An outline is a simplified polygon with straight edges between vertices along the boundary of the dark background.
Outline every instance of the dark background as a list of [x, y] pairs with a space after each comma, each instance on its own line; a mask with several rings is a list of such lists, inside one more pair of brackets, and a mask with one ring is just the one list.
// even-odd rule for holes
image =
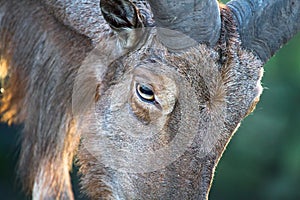
[[[263, 86], [265, 89], [260, 102], [257, 106], [253, 114], [246, 118], [230, 143], [221, 160], [217, 168], [214, 181], [210, 195], [210, 200], [230, 200], [234, 199], [253, 200], [296, 200], [300, 199], [300, 95], [300, 33], [283, 48], [269, 61], [265, 67], [265, 75], [263, 79]], [[0, 198], [6, 200], [25, 199], [18, 186], [18, 182], [15, 178], [15, 173], [17, 153], [17, 138], [20, 133], [20, 127], [8, 127], [4, 124], [0, 124]]]
[[265, 74], [262, 81], [264, 89], [261, 99], [254, 112], [244, 120], [236, 134], [229, 144], [217, 168], [214, 182], [209, 199], [216, 200], [229, 200], [233, 199], [254, 200], [300, 200], [300, 91], [300, 33], [297, 37], [292, 40], [273, 57], [265, 66]]

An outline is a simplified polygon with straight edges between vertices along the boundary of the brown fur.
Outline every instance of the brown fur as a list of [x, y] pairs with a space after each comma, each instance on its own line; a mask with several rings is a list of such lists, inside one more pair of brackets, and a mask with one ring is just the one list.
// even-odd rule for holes
[[[44, 187], [44, 193], [38, 198], [50, 198], [56, 196], [66, 197], [72, 194], [68, 171], [69, 171], [73, 158], [73, 153], [76, 148], [79, 141], [76, 131], [72, 128], [74, 123], [70, 117], [70, 99], [74, 74], [78, 65], [91, 45], [88, 39], [83, 37], [68, 29], [56, 21], [52, 16], [48, 14], [40, 3], [35, 1], [1, 1], [0, 6], [1, 10], [4, 15], [1, 19], [0, 38], [0, 57], [2, 63], [5, 59], [9, 66], [8, 73], [9, 82], [4, 86], [5, 92], [3, 99], [1, 99], [1, 106], [2, 120], [9, 122], [20, 122], [24, 123], [24, 129], [21, 138], [22, 143], [19, 164], [20, 168], [19, 173], [24, 186], [28, 192], [32, 192], [34, 182], [40, 181], [38, 177], [43, 177], [43, 181], [39, 183], [40, 187]], [[66, 88], [62, 91], [58, 88]], [[1, 65], [1, 68], [6, 66]]]
[[[97, 38], [91, 38], [101, 45], [95, 54], [95, 63], [100, 62], [104, 68], [102, 74], [97, 74], [97, 68], [92, 68], [91, 74], [95, 76], [80, 80], [81, 98], [91, 97], [91, 102], [95, 101], [95, 111], [78, 108], [78, 113], [84, 114], [83, 124], [72, 111], [72, 94], [76, 76], [82, 61], [92, 48], [90, 39], [65, 26], [54, 17], [60, 16], [59, 10], [52, 16], [38, 1], [25, 0], [21, 1], [15, 0], [9, 1], [0, 0], [0, 13], [5, 13], [0, 19], [0, 55], [1, 71], [9, 70], [7, 74], [9, 81], [4, 85], [5, 91], [0, 110], [3, 121], [24, 123], [19, 166], [19, 173], [28, 192], [33, 192], [33, 197], [39, 199], [73, 199], [69, 171], [80, 140], [82, 140], [78, 154], [78, 163], [82, 177], [81, 183], [84, 190], [91, 199], [206, 199], [211, 185], [213, 172], [226, 146], [240, 122], [253, 109], [261, 92], [259, 83], [262, 75], [262, 63], [253, 54], [242, 49], [229, 8], [221, 6], [222, 20], [222, 32], [219, 44], [214, 48], [201, 44], [180, 53], [171, 53], [159, 40], [155, 32], [145, 36], [146, 40], [124, 49], [110, 30], [104, 28]], [[197, 133], [193, 141], [181, 157], [162, 169], [145, 173], [135, 173], [116, 170], [105, 165], [101, 159], [106, 153], [99, 150], [99, 143], [104, 134], [117, 137], [113, 142], [116, 146], [126, 144], [139, 151], [156, 150], [169, 143], [178, 134], [187, 134], [191, 132]], [[145, 74], [149, 73], [153, 84], [157, 84], [159, 79], [164, 87], [160, 87], [157, 93], [162, 109], [158, 110], [137, 100], [132, 89], [132, 83], [136, 80], [137, 70], [141, 70]], [[129, 135], [123, 134], [123, 130], [133, 133], [141, 134], [160, 129], [160, 134], [152, 136], [147, 139], [134, 141]], [[111, 63], [105, 63], [105, 59], [98, 61], [99, 56], [108, 55], [113, 57], [118, 50], [122, 51], [122, 56]], [[134, 113], [126, 111], [131, 104]], [[142, 19], [145, 26], [148, 19]], [[86, 33], [86, 29], [80, 29], [82, 33]], [[125, 143], [119, 143], [119, 137]], [[136, 39], [133, 34], [129, 39]], [[119, 39], [125, 39], [119, 34]], [[150, 10], [146, 15], [151, 16]]]
[[[148, 39], [148, 45], [123, 57], [120, 65], [114, 65], [114, 67], [123, 69], [125, 75], [113, 76], [114, 86], [101, 93], [102, 98], [96, 104], [98, 110], [96, 115], [103, 115], [107, 117], [99, 116], [100, 123], [111, 124], [108, 129], [92, 121], [85, 128], [94, 126], [96, 130], [84, 133], [82, 139], [83, 146], [79, 153], [79, 159], [84, 181], [83, 186], [92, 199], [96, 198], [102, 195], [103, 184], [106, 183], [104, 199], [206, 199], [210, 188], [214, 169], [221, 155], [240, 122], [252, 109], [261, 92], [260, 81], [262, 74], [262, 63], [252, 54], [242, 49], [228, 9], [225, 6], [222, 10], [223, 24], [223, 34], [220, 40], [220, 45], [214, 50], [203, 45], [192, 48], [183, 53], [171, 53], [153, 37]], [[185, 109], [184, 105], [190, 105], [193, 91], [186, 91], [186, 97], [183, 93], [185, 80], [192, 88], [200, 93], [196, 96], [198, 104], [193, 108], [199, 110], [200, 122], [197, 122], [197, 117], [189, 120], [183, 127], [188, 127], [200, 123], [197, 128], [199, 132], [191, 146], [180, 158], [170, 165], [163, 169], [149, 173], [136, 173], [121, 172], [111, 169], [101, 162], [101, 156], [103, 152], [99, 151], [97, 143], [100, 139], [102, 134], [110, 134], [121, 137], [123, 142], [133, 145], [138, 149], [143, 150], [149, 148], [160, 148], [164, 142], [168, 143], [173, 137], [171, 133], [179, 133], [179, 124], [186, 122], [180, 113]], [[154, 137], [145, 141], [141, 144], [131, 143], [131, 139], [123, 135], [122, 130], [126, 129], [133, 132], [138, 128], [147, 132], [145, 127], [137, 124], [136, 118], [125, 114], [121, 105], [117, 112], [110, 112], [107, 104], [117, 101], [117, 105], [126, 104], [126, 98], [129, 97], [129, 102], [134, 101], [126, 89], [120, 86], [129, 84], [135, 75], [135, 68], [140, 63], [154, 74], [160, 74], [163, 78], [171, 77], [176, 82], [179, 92], [183, 96], [179, 96], [173, 111], [166, 119], [162, 118], [157, 114], [158, 120], [163, 121], [168, 130], [159, 138]], [[201, 145], [204, 141], [214, 148], [210, 151]], [[222, 116], [225, 117], [225, 122], [221, 124]], [[211, 135], [204, 135], [210, 131], [214, 130]], [[126, 118], [126, 124], [119, 122]], [[121, 93], [115, 97], [114, 91]], [[133, 107], [143, 113], [143, 109]], [[204, 157], [199, 156], [206, 152]], [[152, 147], [157, 143], [161, 145]], [[95, 169], [100, 169], [95, 174]], [[178, 76], [184, 78], [178, 80]], [[159, 140], [164, 137], [163, 141]], [[120, 144], [116, 141], [116, 145]]]

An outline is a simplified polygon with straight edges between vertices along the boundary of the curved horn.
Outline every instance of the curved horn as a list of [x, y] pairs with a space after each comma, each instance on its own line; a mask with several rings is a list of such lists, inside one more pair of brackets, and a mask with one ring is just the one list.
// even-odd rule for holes
[[277, 50], [297, 33], [300, 29], [300, 0], [233, 0], [227, 4], [230, 7], [237, 22], [239, 32], [243, 46], [252, 51], [265, 63]]
[[219, 38], [221, 22], [218, 4], [216, 0], [182, 0], [184, 1], [176, 0], [148, 0], [154, 15], [154, 18], [158, 26], [169, 29], [175, 30], [187, 35], [197, 41], [197, 42], [206, 43], [212, 46], [215, 45]]

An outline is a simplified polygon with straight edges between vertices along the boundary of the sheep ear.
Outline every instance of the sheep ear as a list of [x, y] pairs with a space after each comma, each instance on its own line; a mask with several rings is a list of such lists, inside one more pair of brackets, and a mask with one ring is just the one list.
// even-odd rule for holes
[[117, 31], [128, 30], [128, 29], [141, 28], [142, 26], [142, 20], [140, 19], [140, 15], [138, 10], [135, 5], [131, 2], [126, 0], [101, 0], [100, 3], [101, 10], [104, 18], [113, 30]]
[[121, 43], [123, 47], [130, 47], [135, 44], [138, 39], [135, 29], [143, 27], [143, 23], [142, 18], [138, 10], [134, 4], [130, 1], [126, 0], [100, 0], [100, 7], [104, 18], [114, 32], [118, 34]]

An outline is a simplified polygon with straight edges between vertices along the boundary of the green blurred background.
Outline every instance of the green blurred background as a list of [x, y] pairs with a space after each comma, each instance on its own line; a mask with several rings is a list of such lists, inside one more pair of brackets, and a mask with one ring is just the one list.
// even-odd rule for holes
[[[217, 168], [213, 184], [210, 195], [210, 200], [230, 200], [234, 199], [253, 200], [300, 200], [300, 107], [297, 106], [300, 104], [300, 33], [278, 52], [265, 66], [265, 74], [263, 80], [263, 86], [265, 89], [260, 102], [253, 113], [244, 120], [236, 134], [229, 144]], [[19, 199], [26, 199], [24, 195], [20, 192], [17, 181], [15, 181], [15, 163], [17, 156], [17, 137], [20, 132], [20, 127], [8, 127], [4, 124], [0, 124], [0, 199], [10, 200]]]
[[300, 34], [299, 34], [279, 51], [265, 66], [265, 73], [262, 81], [264, 89], [261, 99], [254, 112], [244, 120], [239, 129], [229, 144], [217, 168], [213, 185], [210, 196], [211, 200], [232, 199], [255, 200], [300, 200], [300, 106], [298, 107], [300, 103]]

